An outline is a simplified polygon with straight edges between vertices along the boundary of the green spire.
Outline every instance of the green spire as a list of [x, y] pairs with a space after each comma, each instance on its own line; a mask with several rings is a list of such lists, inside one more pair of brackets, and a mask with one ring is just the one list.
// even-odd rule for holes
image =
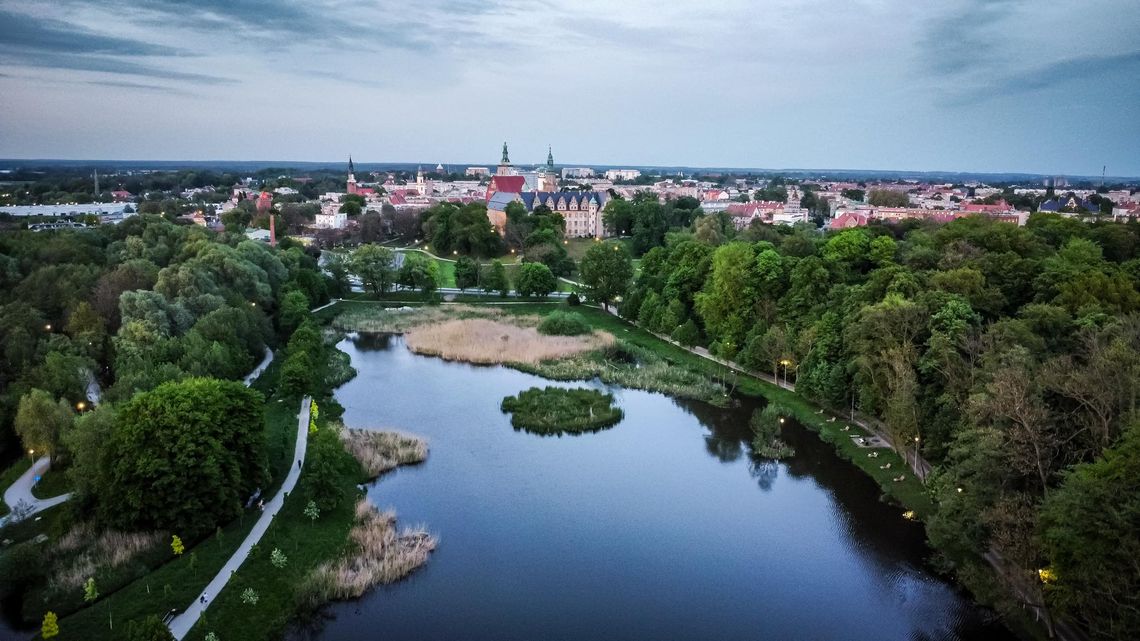
[[348, 171], [349, 175], [354, 173], [354, 168], [352, 159], [350, 154], [349, 158], [348, 167]]
[[508, 147], [505, 141], [503, 144], [501, 164], [506, 165], [510, 164], [508, 153]]
[[551, 147], [548, 144], [548, 154], [546, 164], [547, 164], [547, 168], [553, 170], [554, 164]]

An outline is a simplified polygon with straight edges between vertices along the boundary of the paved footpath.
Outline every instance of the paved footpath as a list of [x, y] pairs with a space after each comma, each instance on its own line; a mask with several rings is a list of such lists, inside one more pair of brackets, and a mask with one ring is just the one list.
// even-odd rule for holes
[[[247, 558], [253, 546], [258, 543], [283, 505], [285, 495], [293, 490], [301, 473], [300, 467], [294, 462], [279, 492], [268, 502], [258, 520], [244, 541], [205, 589], [184, 612], [172, 619], [169, 625], [173, 637], [178, 641], [183, 639], [216, 597]], [[311, 402], [311, 397], [305, 396], [301, 402], [295, 452], [293, 460], [303, 462], [306, 452]], [[201, 595], [207, 596], [207, 602], [202, 604]]]
[[9, 487], [4, 492], [4, 500], [11, 511], [9, 515], [0, 519], [0, 528], [5, 524], [15, 511], [16, 507], [22, 503], [30, 508], [23, 517], [25, 518], [64, 502], [70, 498], [70, 493], [64, 494], [47, 499], [37, 499], [32, 493], [32, 489], [35, 483], [35, 475], [46, 473], [50, 466], [50, 457], [45, 456], [39, 459]]

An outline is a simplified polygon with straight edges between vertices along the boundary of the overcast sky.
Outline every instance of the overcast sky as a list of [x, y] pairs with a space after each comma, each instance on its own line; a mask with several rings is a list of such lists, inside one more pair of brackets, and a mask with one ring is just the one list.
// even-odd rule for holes
[[1136, 0], [804, 0], [649, 2], [626, 0], [421, 0], [402, 2], [355, 0], [56, 0], [36, 3], [0, 0], [0, 158], [335, 160], [351, 155], [360, 162], [495, 163], [505, 140], [516, 163], [541, 163], [552, 144], [556, 163], [1041, 172], [1063, 174], [1140, 175], [1140, 3]]

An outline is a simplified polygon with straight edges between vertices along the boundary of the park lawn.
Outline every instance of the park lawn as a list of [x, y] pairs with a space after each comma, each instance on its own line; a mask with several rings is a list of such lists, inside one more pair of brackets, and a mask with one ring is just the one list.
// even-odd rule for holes
[[33, 486], [32, 495], [38, 499], [49, 499], [71, 491], [71, 485], [70, 481], [67, 477], [67, 467], [53, 467], [43, 474], [41, 480]]
[[[346, 451], [341, 451], [345, 460], [337, 484], [343, 488], [343, 494], [336, 508], [323, 513], [314, 521], [303, 515], [309, 498], [300, 490], [291, 493], [259, 544], [220, 594], [211, 596], [213, 603], [185, 638], [191, 641], [201, 641], [211, 631], [220, 639], [241, 639], [245, 641], [268, 641], [279, 638], [296, 613], [296, 590], [316, 567], [342, 553], [348, 546], [348, 534], [353, 524], [355, 501], [361, 495], [356, 486], [364, 477], [356, 460]], [[322, 412], [318, 421], [319, 429], [328, 429], [325, 417], [334, 400], [317, 400]], [[285, 567], [277, 568], [271, 564], [271, 553], [276, 547], [288, 557]], [[255, 604], [242, 602], [242, 592], [251, 588], [259, 597]]]
[[[256, 511], [248, 511], [243, 516], [197, 544], [179, 557], [175, 557], [143, 576], [111, 593], [104, 592], [94, 604], [62, 618], [60, 622], [60, 640], [121, 641], [126, 622], [154, 615], [162, 616], [172, 609], [183, 609], [191, 603], [224, 565], [252, 528], [257, 519]], [[292, 453], [296, 438], [297, 412], [301, 400], [294, 398], [270, 398], [265, 405], [265, 417], [268, 455], [274, 479], [265, 494], [272, 495], [279, 487], [292, 462]], [[255, 383], [254, 387], [269, 377], [264, 374]]]
[[2, 499], [3, 492], [17, 480], [31, 465], [31, 459], [22, 457], [14, 462], [0, 474], [0, 516], [7, 515], [10, 509]]

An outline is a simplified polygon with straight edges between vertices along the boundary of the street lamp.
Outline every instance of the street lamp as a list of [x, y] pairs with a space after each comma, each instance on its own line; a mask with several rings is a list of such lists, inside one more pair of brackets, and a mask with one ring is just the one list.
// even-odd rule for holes
[[779, 361], [779, 365], [783, 365], [784, 369], [784, 384], [783, 382], [784, 387], [787, 387], [787, 368], [791, 363], [791, 361], [787, 359], [783, 359]]
[[76, 407], [78, 411], [82, 412], [86, 407], [86, 403], [82, 401], [81, 401], [77, 403]]
[[29, 449], [28, 451], [30, 460], [34, 462], [34, 456], [35, 450], [33, 449]]
[[45, 331], [46, 331], [50, 332], [52, 329], [52, 325], [49, 323], [44, 326]]

